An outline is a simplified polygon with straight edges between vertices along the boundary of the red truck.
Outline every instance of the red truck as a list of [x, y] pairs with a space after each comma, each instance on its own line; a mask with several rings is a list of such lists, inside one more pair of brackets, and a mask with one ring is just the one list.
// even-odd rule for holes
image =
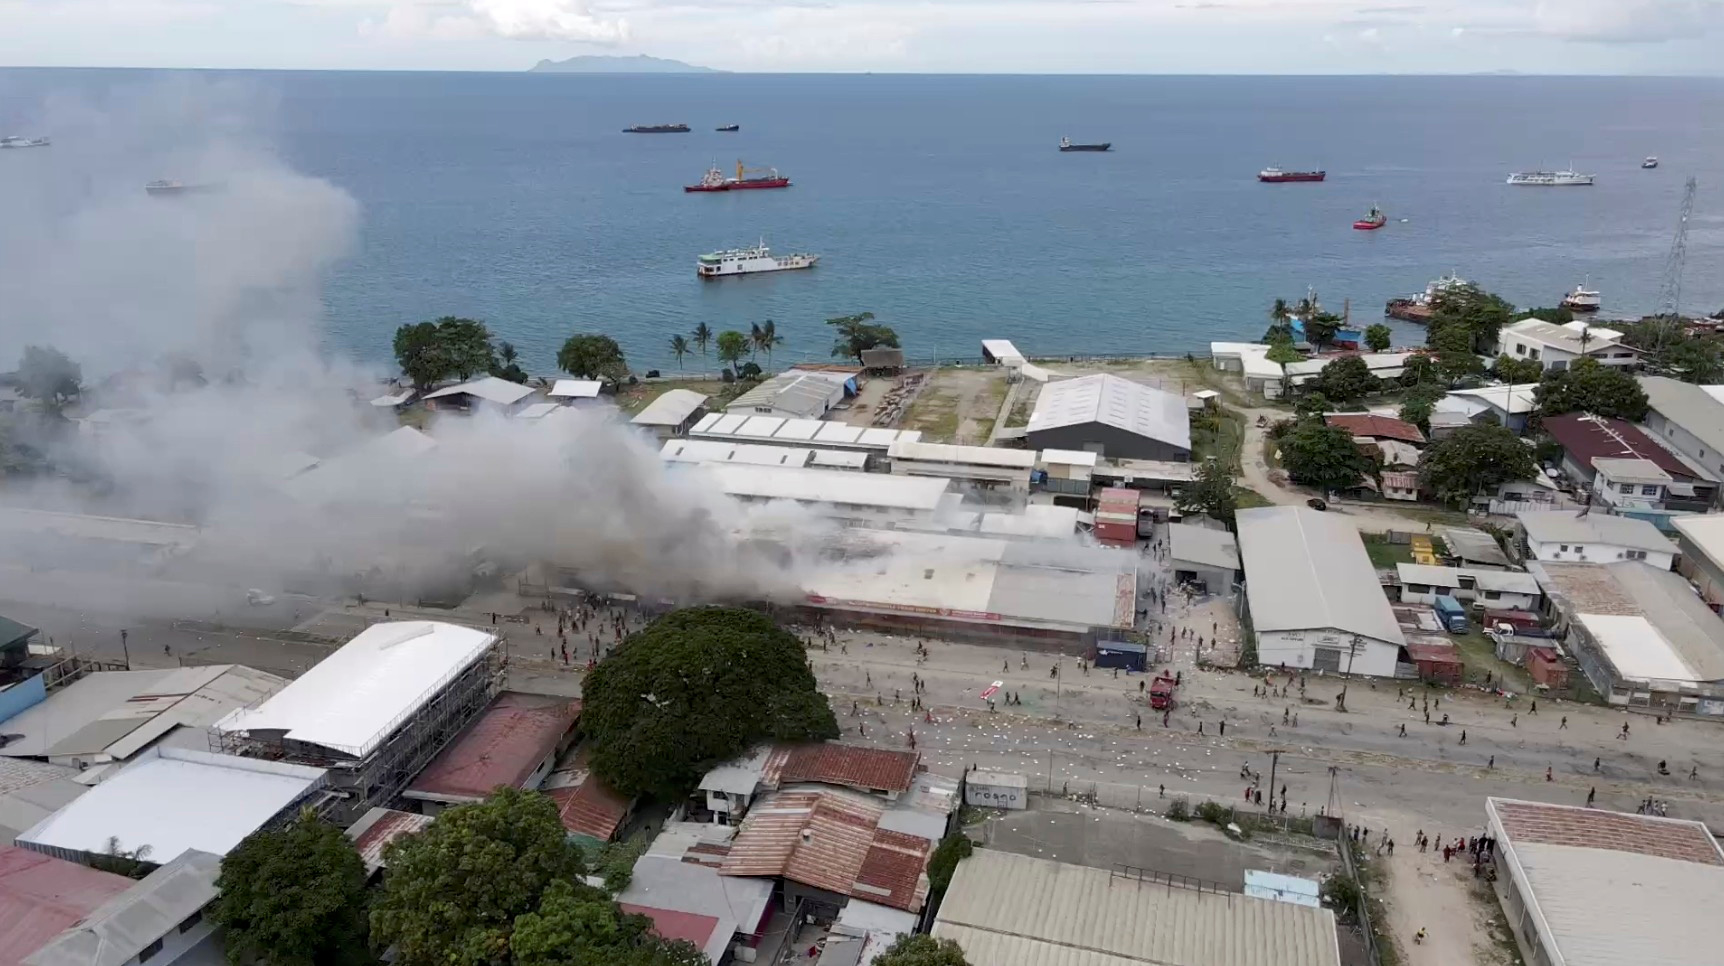
[[1167, 710], [1173, 708], [1175, 704], [1174, 692], [1176, 685], [1176, 679], [1171, 676], [1164, 674], [1155, 678], [1149, 687], [1150, 705], [1154, 710]]

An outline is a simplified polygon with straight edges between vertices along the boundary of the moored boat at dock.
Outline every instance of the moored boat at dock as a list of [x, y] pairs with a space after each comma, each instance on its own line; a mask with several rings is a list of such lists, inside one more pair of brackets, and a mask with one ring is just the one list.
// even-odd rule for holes
[[1646, 169], [1654, 169], [1658, 167], [1659, 162], [1656, 156], [1647, 156], [1641, 164], [1641, 168]]
[[1446, 294], [1466, 287], [1471, 284], [1452, 272], [1429, 283], [1423, 293], [1409, 297], [1392, 299], [1386, 304], [1385, 313], [1387, 317], [1418, 324], [1427, 324], [1434, 312], [1436, 304]]

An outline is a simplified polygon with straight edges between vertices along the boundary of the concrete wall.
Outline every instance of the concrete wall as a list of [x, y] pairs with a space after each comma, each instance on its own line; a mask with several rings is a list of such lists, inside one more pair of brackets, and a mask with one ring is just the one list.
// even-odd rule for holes
[[1435, 585], [1417, 584], [1402, 585], [1401, 602], [1434, 605], [1436, 597], [1447, 595], [1466, 603], [1478, 602], [1492, 609], [1510, 609], [1538, 611], [1543, 595], [1501, 592], [1495, 597], [1488, 596], [1488, 592], [1472, 588], [1452, 588]]
[[1257, 633], [1258, 664], [1268, 667], [1283, 666], [1308, 670], [1318, 667], [1318, 650], [1322, 649], [1325, 653], [1338, 652], [1338, 672], [1383, 677], [1394, 677], [1397, 669], [1399, 646], [1389, 642], [1363, 637], [1358, 651], [1349, 657], [1353, 635], [1329, 628], [1298, 631], [1271, 631]]
[[1206, 585], [1208, 592], [1212, 594], [1226, 594], [1238, 579], [1239, 571], [1186, 561], [1172, 560], [1170, 566], [1177, 580], [1195, 579]]
[[1724, 568], [1714, 564], [1684, 535], [1677, 533], [1677, 540], [1682, 553], [1677, 571], [1698, 588], [1701, 598], [1716, 612], [1724, 606]]
[[1675, 556], [1674, 552], [1644, 552], [1644, 557], [1631, 557], [1629, 549], [1616, 545], [1601, 543], [1575, 544], [1563, 544], [1556, 542], [1540, 542], [1527, 539], [1529, 553], [1535, 558], [1542, 561], [1577, 561], [1597, 563], [1608, 563], [1631, 559], [1643, 559], [1645, 563], [1660, 570], [1672, 570]]
[[[1649, 432], [1658, 436], [1682, 454], [1699, 463], [1714, 473], [1724, 475], [1724, 454], [1708, 447], [1696, 436], [1667, 418], [1660, 412], [1653, 410], [1648, 413], [1643, 425]], [[1719, 491], [1724, 494], [1724, 487]]]

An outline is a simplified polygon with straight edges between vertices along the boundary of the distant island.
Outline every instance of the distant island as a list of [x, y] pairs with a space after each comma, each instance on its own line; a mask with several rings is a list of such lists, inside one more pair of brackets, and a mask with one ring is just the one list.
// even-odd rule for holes
[[657, 58], [644, 55], [626, 56], [580, 55], [560, 61], [540, 60], [529, 72], [606, 73], [702, 73], [721, 72], [711, 68], [688, 64], [677, 60]]

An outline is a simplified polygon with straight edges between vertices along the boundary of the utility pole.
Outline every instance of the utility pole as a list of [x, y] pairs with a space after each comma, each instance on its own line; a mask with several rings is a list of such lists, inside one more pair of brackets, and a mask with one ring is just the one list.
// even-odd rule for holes
[[1272, 760], [1269, 787], [1271, 803], [1271, 812], [1273, 812], [1273, 807], [1276, 790], [1276, 778], [1279, 756], [1284, 750], [1276, 748], [1269, 751]]
[[125, 666], [129, 671], [130, 667], [128, 641], [128, 631], [125, 629], [120, 629], [119, 634]]

